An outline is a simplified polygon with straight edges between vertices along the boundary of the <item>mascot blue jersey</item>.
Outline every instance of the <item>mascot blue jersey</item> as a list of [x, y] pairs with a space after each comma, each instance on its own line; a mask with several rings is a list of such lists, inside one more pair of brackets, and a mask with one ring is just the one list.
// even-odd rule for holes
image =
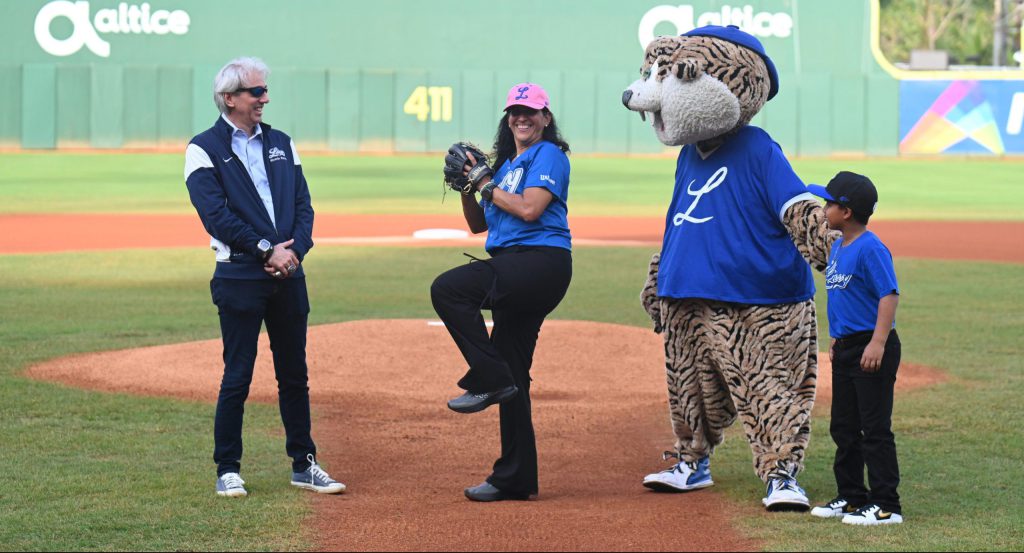
[[508, 160], [498, 169], [493, 178], [502, 190], [522, 196], [527, 188], [542, 187], [548, 190], [554, 197], [537, 221], [527, 222], [499, 208], [491, 202], [481, 201], [488, 227], [488, 235], [485, 247], [488, 251], [497, 248], [512, 246], [550, 246], [571, 250], [571, 237], [567, 220], [567, 205], [570, 167], [567, 155], [552, 142], [542, 141], [535, 144], [514, 159]]
[[675, 189], [666, 222], [658, 279], [658, 296], [678, 298], [699, 298], [749, 304], [793, 303], [807, 300], [815, 296], [812, 271], [791, 240], [782, 220], [787, 209], [798, 201], [814, 198], [792, 169], [777, 143], [762, 129], [747, 125], [704, 160], [694, 144], [685, 146], [678, 156]]

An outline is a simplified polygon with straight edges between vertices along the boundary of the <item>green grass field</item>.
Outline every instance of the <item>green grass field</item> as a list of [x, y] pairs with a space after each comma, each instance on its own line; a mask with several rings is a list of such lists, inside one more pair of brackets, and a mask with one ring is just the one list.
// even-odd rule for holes
[[[0, 183], [0, 214], [33, 213], [134, 212], [143, 213], [193, 213], [183, 185], [183, 156], [172, 154], [137, 154], [133, 155], [24, 153], [4, 155]], [[794, 161], [794, 168], [805, 182], [825, 184], [838, 170], [852, 170], [870, 176], [879, 188], [880, 201], [876, 219], [912, 220], [1024, 220], [1024, 188], [1018, 185], [1024, 162], [978, 159], [941, 161], [929, 160], [859, 159], [852, 160], [811, 159]], [[452, 213], [459, 211], [442, 202], [441, 157], [402, 157], [306, 156], [302, 160], [317, 211], [336, 213]], [[672, 192], [675, 159], [661, 158], [632, 159], [581, 157], [573, 159], [570, 195], [571, 215], [663, 216]]]
[[[0, 544], [1, 550], [299, 550], [317, 547], [313, 537], [299, 529], [310, 510], [307, 497], [289, 488], [276, 406], [250, 405], [246, 415], [246, 457], [252, 480], [263, 483], [259, 501], [224, 502], [212, 495], [212, 404], [81, 391], [25, 379], [18, 374], [32, 363], [66, 354], [213, 338], [219, 335], [215, 311], [209, 300], [210, 255], [203, 249], [0, 256], [0, 370]], [[716, 490], [734, 503], [736, 528], [776, 550], [1024, 550], [1024, 463], [1024, 417], [1018, 399], [1024, 395], [1024, 302], [1022, 265], [898, 259], [896, 264], [903, 291], [898, 317], [906, 362], [938, 366], [952, 376], [950, 382], [898, 396], [894, 418], [900, 456], [906, 524], [896, 528], [854, 529], [793, 514], [767, 515], [757, 507], [764, 490], [751, 475], [749, 450], [737, 427], [715, 458]], [[176, 155], [0, 155], [2, 212], [190, 212]], [[459, 262], [461, 249], [388, 248], [317, 246], [307, 260], [313, 324], [386, 317], [433, 317], [426, 289], [434, 275]], [[1019, 163], [979, 162], [812, 161], [795, 164], [807, 181], [850, 167], [893, 182], [888, 217], [1020, 221], [1021, 192], [1010, 185]], [[306, 161], [318, 212], [457, 212], [457, 203], [440, 205], [436, 160], [421, 158], [308, 157]], [[647, 326], [636, 298], [650, 252], [645, 248], [576, 248], [573, 286], [553, 317]], [[578, 213], [605, 214], [624, 204], [628, 213], [660, 215], [670, 187], [671, 159], [582, 159], [575, 161], [572, 209]], [[800, 480], [815, 500], [829, 500], [834, 492], [827, 414], [815, 418], [807, 469]]]

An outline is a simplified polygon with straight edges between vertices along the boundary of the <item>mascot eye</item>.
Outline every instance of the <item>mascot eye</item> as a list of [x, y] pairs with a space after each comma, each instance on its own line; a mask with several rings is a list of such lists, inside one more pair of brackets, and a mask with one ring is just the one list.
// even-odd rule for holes
[[642, 79], [645, 80], [649, 78], [652, 72], [650, 68], [643, 70], [641, 72]]

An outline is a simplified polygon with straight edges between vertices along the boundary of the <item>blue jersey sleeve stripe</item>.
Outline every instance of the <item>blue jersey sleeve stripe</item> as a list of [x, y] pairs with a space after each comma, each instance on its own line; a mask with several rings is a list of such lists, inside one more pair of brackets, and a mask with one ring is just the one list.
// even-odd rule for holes
[[782, 207], [779, 213], [779, 218], [780, 222], [784, 220], [785, 214], [791, 206], [798, 202], [806, 200], [817, 201], [817, 197], [810, 193], [806, 192], [798, 195], [786, 202]]

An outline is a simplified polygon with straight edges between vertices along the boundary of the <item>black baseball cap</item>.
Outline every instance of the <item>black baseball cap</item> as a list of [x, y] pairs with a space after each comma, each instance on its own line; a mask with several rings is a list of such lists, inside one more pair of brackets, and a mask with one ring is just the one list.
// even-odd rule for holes
[[878, 200], [877, 190], [870, 179], [866, 176], [847, 171], [841, 171], [830, 180], [827, 186], [811, 184], [807, 187], [810, 193], [826, 200], [849, 208], [858, 214], [869, 216], [873, 214]]

